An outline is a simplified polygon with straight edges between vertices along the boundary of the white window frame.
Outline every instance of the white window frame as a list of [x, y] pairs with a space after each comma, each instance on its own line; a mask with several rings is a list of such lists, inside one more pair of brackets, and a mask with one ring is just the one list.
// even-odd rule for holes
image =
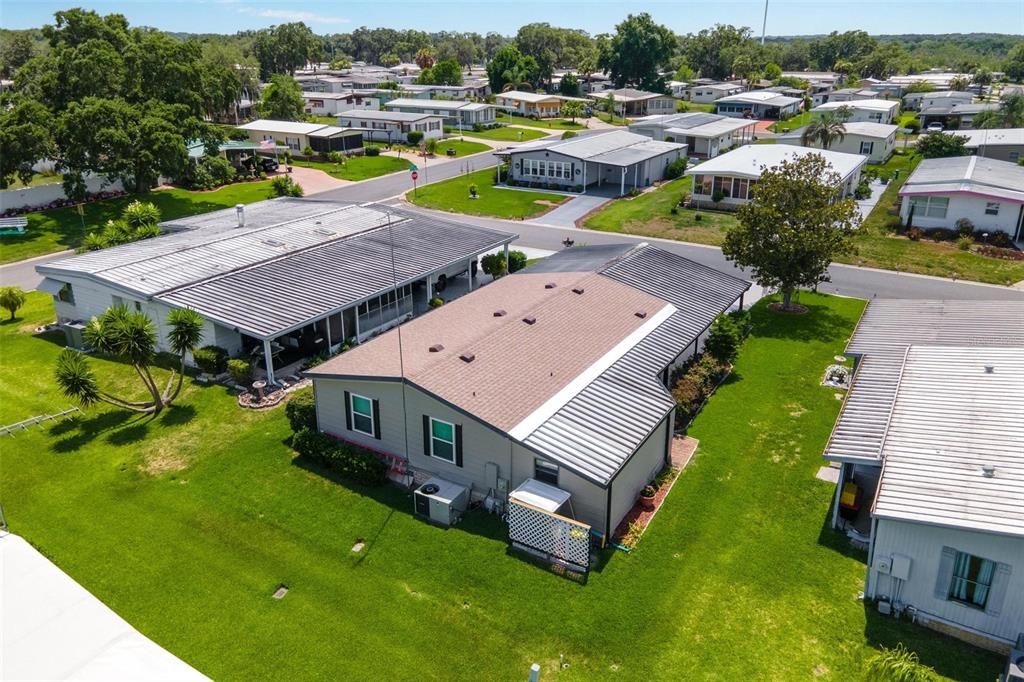
[[[372, 437], [375, 437], [376, 429], [376, 423], [374, 418], [373, 403], [372, 399], [362, 395], [354, 393], [349, 393], [349, 407], [352, 420], [352, 430], [358, 433]], [[368, 402], [370, 406], [370, 411], [369, 416], [355, 410], [355, 402], [357, 398]], [[370, 423], [370, 431], [365, 431], [357, 426], [357, 416], [367, 418]]]
[[1000, 207], [1000, 202], [986, 202], [985, 215], [990, 215], [995, 216], [999, 215]]
[[860, 144], [860, 154], [863, 155], [870, 156], [873, 152], [873, 141], [868, 141], [862, 140]]
[[[916, 206], [915, 213], [915, 217], [923, 217], [939, 219], [943, 219], [947, 218], [949, 201], [948, 197], [928, 196], [915, 196], [911, 198], [911, 208]], [[936, 214], [941, 208], [941, 215]]]
[[[428, 424], [430, 431], [429, 435], [430, 451], [430, 457], [452, 464], [457, 463], [456, 442], [456, 427], [453, 423], [433, 417], [429, 417]], [[433, 427], [435, 422], [449, 426], [451, 429], [451, 442], [435, 435]], [[449, 443], [451, 447], [451, 459], [435, 454], [435, 439], [442, 442]]]

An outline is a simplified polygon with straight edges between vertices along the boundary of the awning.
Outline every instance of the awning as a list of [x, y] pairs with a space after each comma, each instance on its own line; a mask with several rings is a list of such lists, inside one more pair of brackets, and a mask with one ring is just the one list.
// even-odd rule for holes
[[556, 513], [571, 497], [570, 493], [554, 486], [532, 479], [528, 479], [509, 494], [510, 501], [517, 501], [541, 509], [550, 513]]
[[40, 282], [36, 290], [53, 295], [58, 295], [64, 287], [65, 283], [46, 277]]

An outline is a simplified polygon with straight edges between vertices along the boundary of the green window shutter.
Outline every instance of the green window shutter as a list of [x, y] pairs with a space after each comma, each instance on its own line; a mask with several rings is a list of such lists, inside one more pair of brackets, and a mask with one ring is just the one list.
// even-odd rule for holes
[[455, 464], [459, 467], [463, 467], [462, 431], [462, 425], [455, 425], [454, 443], [455, 457]]
[[344, 405], [346, 429], [350, 431], [352, 430], [351, 396], [349, 391], [344, 391]]
[[423, 452], [424, 456], [429, 457], [431, 456], [431, 427], [429, 415], [422, 415], [423, 447]]
[[949, 547], [943, 547], [936, 579], [934, 594], [935, 598], [944, 601], [948, 600], [950, 588], [957, 551]]
[[1003, 563], [998, 563], [991, 584], [985, 611], [989, 616], [996, 616], [1000, 615], [1002, 606], [1010, 579], [1012, 568], [1010, 565]]
[[374, 438], [380, 440], [381, 438], [380, 411], [379, 399], [374, 399], [372, 402], [373, 426], [374, 434]]

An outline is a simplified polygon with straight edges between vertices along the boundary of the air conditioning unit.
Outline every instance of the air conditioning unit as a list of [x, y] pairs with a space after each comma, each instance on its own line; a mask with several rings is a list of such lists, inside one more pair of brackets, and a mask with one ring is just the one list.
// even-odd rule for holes
[[1002, 678], [1003, 682], [1024, 682], [1024, 633], [1021, 633], [1018, 637], [1016, 644], [1011, 650], [1007, 663], [1006, 669]]
[[414, 491], [414, 510], [415, 514], [433, 523], [446, 527], [456, 524], [465, 510], [469, 499], [469, 492], [467, 488], [458, 484], [435, 477], [429, 480]]

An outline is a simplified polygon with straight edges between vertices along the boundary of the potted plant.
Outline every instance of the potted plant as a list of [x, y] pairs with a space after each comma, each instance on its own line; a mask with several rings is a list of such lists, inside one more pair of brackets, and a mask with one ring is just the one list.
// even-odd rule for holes
[[640, 497], [641, 507], [647, 511], [653, 511], [654, 507], [654, 502], [657, 491], [656, 487], [652, 484], [648, 484], [641, 490]]

